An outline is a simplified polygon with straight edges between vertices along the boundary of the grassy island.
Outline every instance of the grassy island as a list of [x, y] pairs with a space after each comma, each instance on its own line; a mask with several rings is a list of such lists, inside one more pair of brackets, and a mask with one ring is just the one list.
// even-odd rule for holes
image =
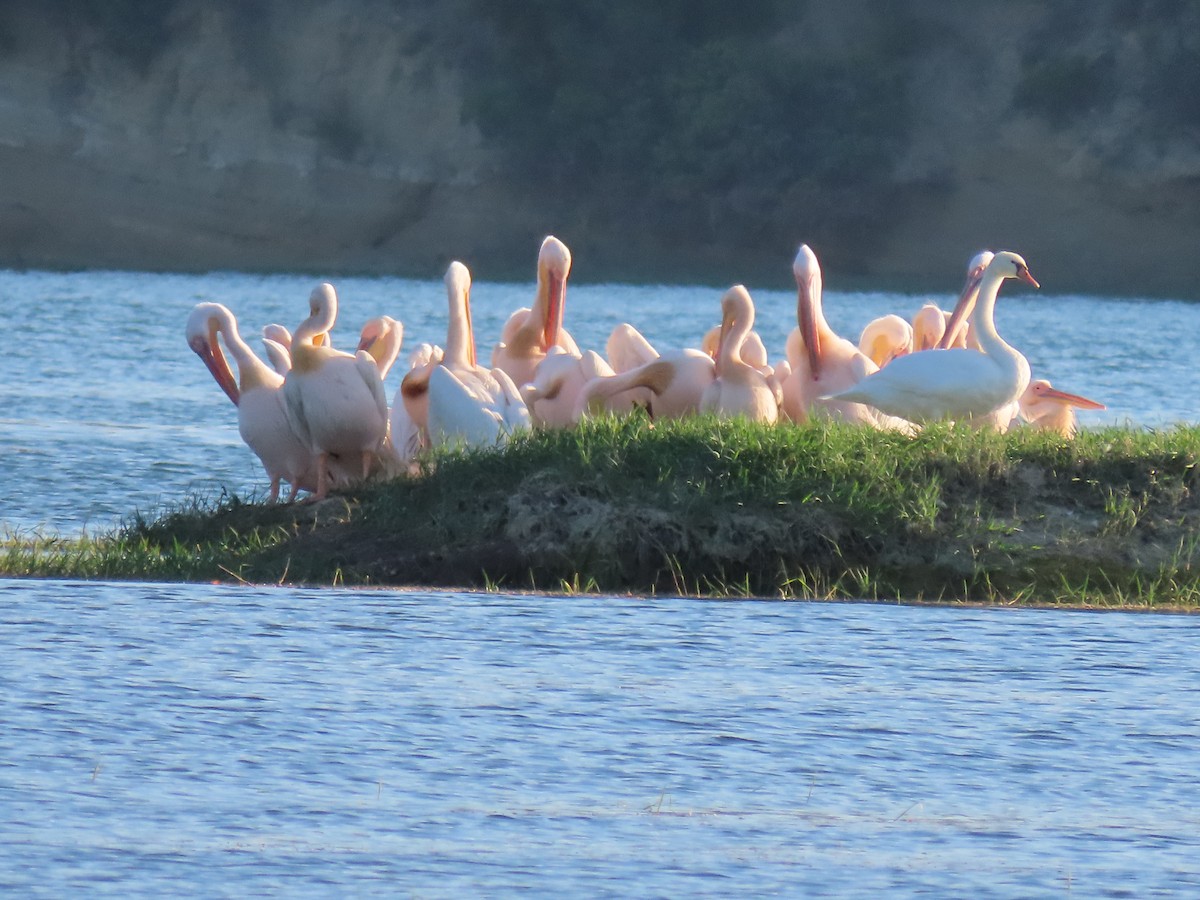
[[776, 427], [702, 419], [654, 424], [635, 418], [592, 422], [577, 430], [528, 434], [500, 450], [440, 453], [425, 461], [419, 472], [312, 504], [269, 505], [232, 498], [197, 500], [149, 519], [141, 514], [111, 534], [70, 538], [10, 534], [5, 540], [0, 571], [7, 575], [392, 586], [415, 585], [576, 592], [583, 591], [1190, 609], [1199, 607], [1200, 428], [1087, 430], [1071, 440], [1027, 428], [1004, 436], [948, 426], [930, 427], [915, 437], [829, 423]]

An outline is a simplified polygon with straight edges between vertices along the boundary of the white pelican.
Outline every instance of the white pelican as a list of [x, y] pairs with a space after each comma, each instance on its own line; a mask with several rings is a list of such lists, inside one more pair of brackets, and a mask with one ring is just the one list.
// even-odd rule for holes
[[501, 340], [494, 348], [491, 366], [504, 370], [518, 387], [531, 382], [538, 364], [544, 359], [551, 347], [558, 346], [578, 357], [580, 349], [562, 326], [566, 287], [571, 265], [571, 254], [566, 245], [552, 235], [544, 239], [539, 252], [537, 274], [537, 290], [532, 308], [522, 308], [512, 314], [502, 330]]
[[354, 355], [313, 343], [313, 336], [331, 331], [337, 312], [337, 296], [331, 284], [321, 283], [310, 295], [310, 315], [295, 331], [292, 349], [292, 368], [284, 382], [283, 391], [288, 417], [296, 434], [306, 441], [318, 460], [318, 484], [313, 499], [322, 500], [330, 489], [326, 466], [331, 457], [340, 460], [351, 480], [366, 479], [387, 435], [388, 423], [387, 402], [376, 361], [370, 354], [361, 351]]
[[782, 412], [793, 421], [802, 423], [815, 413], [863, 424], [879, 425], [881, 419], [874, 410], [861, 404], [839, 399], [829, 400], [824, 398], [850, 387], [879, 368], [850, 341], [837, 335], [827, 323], [822, 310], [822, 276], [817, 258], [807, 244], [801, 244], [793, 264], [793, 272], [798, 291], [797, 313], [798, 327], [793, 330], [787, 340], [787, 355], [790, 371], [782, 386]]
[[704, 391], [699, 408], [700, 413], [713, 413], [720, 417], [745, 417], [752, 421], [774, 423], [778, 417], [778, 404], [774, 392], [762, 372], [742, 358], [742, 347], [753, 326], [754, 310], [752, 299], [743, 285], [733, 285], [722, 298], [722, 321], [715, 362], [715, 378]]
[[859, 338], [858, 349], [878, 367], [882, 367], [896, 357], [912, 352], [914, 348], [914, 327], [899, 316], [894, 314], [888, 314], [870, 321], [864, 328]]
[[360, 340], [356, 350], [368, 352], [375, 361], [381, 380], [386, 378], [401, 349], [404, 331], [402, 323], [386, 315], [369, 319], [360, 331]]
[[[199, 355], [217, 382], [238, 408], [238, 426], [241, 437], [261, 461], [270, 480], [269, 503], [278, 500], [281, 479], [290, 484], [288, 500], [294, 499], [299, 490], [314, 490], [317, 484], [316, 460], [309, 447], [292, 431], [285, 408], [282, 393], [283, 377], [260, 360], [240, 336], [235, 318], [229, 309], [220, 304], [207, 302], [196, 305], [185, 326], [188, 345]], [[236, 383], [217, 336], [223, 339], [238, 368], [238, 377]]]
[[939, 352], [914, 353], [899, 359], [831, 398], [869, 404], [890, 415], [919, 423], [940, 419], [963, 419], [986, 416], [1017, 400], [1028, 386], [1030, 378], [1029, 366], [1024, 357], [1002, 340], [996, 331], [993, 317], [994, 305], [1002, 282], [1013, 277], [1038, 287], [1023, 258], [1006, 250], [996, 255], [982, 274], [975, 314], [975, 319], [982, 351], [955, 348]]
[[[464, 263], [452, 261], [444, 277], [448, 300], [449, 319], [445, 351], [441, 363], [429, 369], [427, 428], [430, 443], [436, 445], [460, 443], [469, 446], [494, 446], [506, 440], [514, 431], [530, 428], [530, 414], [509, 374], [498, 368], [487, 369], [477, 364], [469, 298], [471, 283], [470, 273]], [[417, 380], [422, 376], [410, 372], [406, 380]]]
[[1058, 390], [1052, 387], [1048, 380], [1039, 379], [1032, 381], [1019, 400], [1021, 417], [1034, 427], [1054, 431], [1067, 438], [1073, 437], [1076, 431], [1075, 409], [1104, 410], [1104, 405], [1081, 396]]

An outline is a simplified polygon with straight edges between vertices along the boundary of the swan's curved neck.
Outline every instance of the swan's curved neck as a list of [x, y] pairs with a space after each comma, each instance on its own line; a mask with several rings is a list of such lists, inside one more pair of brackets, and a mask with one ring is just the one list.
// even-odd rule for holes
[[1001, 285], [1007, 276], [998, 272], [986, 271], [981, 283], [974, 311], [974, 322], [977, 339], [983, 352], [990, 358], [1003, 365], [1018, 366], [1023, 357], [1000, 337], [996, 329], [994, 319], [994, 308]]

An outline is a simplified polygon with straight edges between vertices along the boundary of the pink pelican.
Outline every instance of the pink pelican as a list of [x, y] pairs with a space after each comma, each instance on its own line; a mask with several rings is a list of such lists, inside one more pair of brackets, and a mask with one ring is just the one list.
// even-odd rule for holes
[[807, 244], [801, 244], [792, 265], [798, 291], [797, 313], [798, 327], [792, 331], [787, 340], [787, 358], [791, 371], [782, 384], [782, 412], [792, 421], [802, 423], [815, 413], [864, 424], [879, 425], [879, 415], [871, 408], [846, 400], [824, 398], [849, 388], [879, 368], [850, 341], [837, 335], [827, 323], [822, 310], [822, 276], [817, 258]]
[[635, 327], [627, 323], [621, 323], [614, 328], [606, 343], [606, 353], [607, 361], [614, 373], [618, 375], [651, 362], [659, 357], [659, 353]]
[[722, 297], [722, 322], [715, 362], [715, 378], [704, 391], [699, 408], [700, 413], [713, 413], [722, 418], [742, 417], [759, 422], [774, 423], [778, 417], [778, 404], [773, 390], [760, 370], [743, 359], [742, 348], [754, 323], [754, 305], [749, 293], [743, 285], [734, 285]]
[[587, 382], [579, 394], [573, 416], [576, 421], [587, 415], [595, 415], [605, 411], [618, 412], [629, 411], [635, 406], [645, 407], [654, 419], [674, 419], [697, 413], [702, 396], [714, 377], [714, 361], [710, 355], [700, 350], [684, 349], [665, 353], [633, 369], [606, 377], [597, 377]]
[[914, 327], [899, 316], [894, 314], [888, 314], [870, 321], [864, 328], [859, 338], [858, 349], [878, 367], [882, 368], [893, 359], [913, 351], [914, 347]]
[[402, 323], [386, 315], [368, 319], [361, 330], [357, 351], [366, 351], [375, 361], [381, 380], [386, 378], [401, 349], [404, 331]]
[[[318, 481], [315, 457], [307, 445], [293, 432], [288, 419], [282, 395], [283, 377], [260, 360], [240, 336], [235, 318], [229, 309], [219, 303], [204, 302], [193, 308], [186, 325], [186, 338], [191, 349], [199, 355], [219, 385], [238, 408], [238, 426], [240, 436], [260, 460], [270, 480], [269, 503], [278, 501], [281, 479], [291, 485], [287, 501], [293, 500], [299, 490], [314, 490]], [[217, 336], [222, 339], [239, 368], [236, 382]]]
[[414, 393], [424, 378], [428, 395], [426, 422], [428, 439], [431, 445], [462, 444], [469, 446], [494, 446], [505, 441], [513, 432], [530, 427], [529, 412], [511, 378], [500, 368], [487, 369], [477, 364], [469, 298], [471, 283], [470, 273], [464, 264], [454, 260], [448, 268], [444, 280], [448, 296], [449, 320], [445, 350], [440, 364], [409, 372], [404, 379], [409, 394]]
[[544, 238], [539, 252], [537, 274], [537, 290], [532, 308], [522, 308], [512, 314], [502, 330], [501, 340], [494, 348], [491, 366], [504, 370], [518, 387], [531, 382], [537, 367], [553, 346], [558, 346], [578, 357], [580, 349], [562, 326], [566, 288], [572, 260], [569, 248], [554, 236]]
[[947, 314], [933, 302], [927, 302], [912, 317], [913, 351], [918, 352], [935, 349], [945, 333]]
[[441, 363], [445, 352], [439, 347], [423, 342], [411, 354], [409, 362], [409, 374], [416, 374], [406, 395], [404, 379], [396, 390], [389, 412], [389, 447], [393, 461], [402, 468], [410, 465], [420, 451], [429, 447], [427, 431], [428, 415], [428, 380], [433, 368]]
[[332, 285], [323, 282], [310, 295], [310, 316], [296, 329], [292, 349], [292, 367], [283, 384], [285, 405], [293, 430], [308, 444], [318, 461], [318, 486], [312, 498], [319, 501], [326, 496], [330, 485], [326, 470], [331, 457], [342, 462], [351, 481], [367, 478], [387, 435], [388, 407], [376, 360], [364, 351], [351, 354], [313, 343], [313, 336], [331, 331], [337, 312], [337, 297]]
[[1103, 410], [1107, 408], [1102, 404], [1078, 395], [1058, 390], [1052, 387], [1048, 380], [1040, 379], [1031, 381], [1019, 401], [1021, 417], [1034, 427], [1054, 431], [1067, 438], [1073, 437], [1076, 431], [1075, 409]]
[[993, 251], [983, 249], [970, 260], [965, 283], [952, 314], [947, 318], [943, 335], [937, 346], [939, 350], [955, 347], [970, 347], [967, 325], [975, 308], [981, 287], [982, 274], [994, 258]]
[[1005, 251], [996, 255], [982, 273], [975, 312], [977, 329], [982, 352], [958, 348], [939, 352], [914, 353], [900, 358], [851, 387], [835, 394], [830, 399], [868, 404], [887, 414], [918, 423], [941, 419], [963, 419], [986, 416], [1017, 400], [1028, 386], [1030, 378], [1029, 366], [1024, 357], [1001, 339], [996, 331], [993, 317], [994, 305], [1002, 282], [1007, 279], [1018, 279], [1038, 287], [1024, 260], [1017, 254]]

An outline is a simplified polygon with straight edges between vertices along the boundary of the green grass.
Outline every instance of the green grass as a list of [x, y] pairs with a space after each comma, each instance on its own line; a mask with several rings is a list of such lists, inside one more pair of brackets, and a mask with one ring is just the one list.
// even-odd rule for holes
[[192, 500], [155, 518], [137, 517], [114, 533], [75, 540], [11, 534], [0, 546], [0, 571], [10, 575], [380, 585], [420, 584], [563, 593], [615, 592], [953, 602], [1176, 608], [1200, 606], [1200, 579], [1196, 576], [1200, 430], [1182, 427], [1158, 432], [1110, 429], [1083, 432], [1071, 441], [1027, 429], [1005, 436], [937, 425], [914, 437], [828, 423], [773, 428], [701, 418], [655, 425], [638, 419], [595, 421], [578, 430], [528, 434], [501, 451], [445, 453], [426, 460], [420, 475], [368, 486], [323, 504], [270, 507], [226, 497], [214, 503]]

